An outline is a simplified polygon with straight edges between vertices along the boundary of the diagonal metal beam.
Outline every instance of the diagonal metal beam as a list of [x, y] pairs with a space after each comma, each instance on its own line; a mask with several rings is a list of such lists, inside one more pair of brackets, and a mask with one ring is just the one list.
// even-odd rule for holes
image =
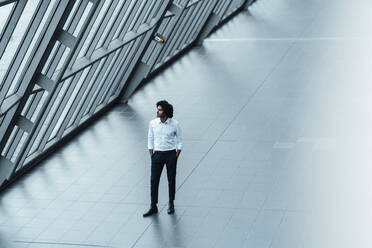
[[[177, 7], [173, 4], [173, 0], [171, 0], [162, 6], [162, 9], [158, 13], [157, 22], [155, 26], [147, 39], [145, 44], [141, 49], [139, 56], [137, 57], [133, 67], [131, 70], [132, 73], [128, 77], [128, 81], [124, 80], [124, 74], [120, 80], [126, 84], [119, 88], [120, 92], [118, 95], [118, 99], [124, 97], [124, 99], [128, 99], [130, 95], [134, 92], [135, 89], [140, 83], [148, 74], [150, 71], [151, 67], [150, 65], [144, 66], [142, 60], [146, 52], [152, 41], [152, 38], [156, 33], [159, 28], [164, 17], [169, 10]], [[180, 16], [183, 10], [179, 12], [179, 16]], [[144, 67], [149, 69], [143, 70]], [[136, 70], [139, 69], [141, 70]]]
[[[17, 166], [22, 165], [27, 155], [30, 150], [32, 145], [36, 138], [38, 133], [47, 117], [51, 107], [51, 101], [57, 94], [58, 84], [62, 78], [72, 58], [74, 53], [80, 42], [97, 8], [99, 0], [90, 0], [92, 6], [86, 19], [79, 33], [75, 39], [75, 41], [60, 71], [57, 77], [56, 81], [57, 83], [52, 91], [48, 96], [44, 103], [31, 131], [24, 144], [21, 151], [18, 156], [15, 162], [16, 166], [13, 171], [13, 175], [16, 172]], [[71, 0], [67, 6], [66, 6], [62, 15], [60, 18], [59, 24], [56, 29], [62, 28], [71, 12], [74, 3]], [[62, 42], [62, 41], [58, 33], [57, 39]], [[48, 48], [50, 49], [52, 46], [53, 40]], [[36, 78], [40, 75], [35, 75]]]
[[[25, 7], [28, 1], [29, 0], [25, 0], [17, 2], [16, 3], [11, 12], [11, 16], [10, 17], [5, 24], [5, 27], [3, 31], [0, 35], [0, 58], [2, 57], [4, 53], [10, 39], [22, 14]], [[0, 3], [0, 8], [1, 6], [1, 1]]]

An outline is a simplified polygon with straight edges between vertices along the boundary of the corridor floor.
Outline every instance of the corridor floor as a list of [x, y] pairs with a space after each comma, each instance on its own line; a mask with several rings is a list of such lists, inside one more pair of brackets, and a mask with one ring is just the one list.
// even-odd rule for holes
[[[0, 248], [77, 248], [90, 247], [181, 248], [214, 247], [291, 248], [372, 247], [372, 238], [369, 231], [372, 224], [372, 169], [371, 165], [372, 127], [372, 2], [368, 0], [258, 0], [249, 10], [240, 13], [210, 36], [201, 47], [196, 47], [136, 92], [127, 104], [120, 104], [4, 192], [0, 198]], [[149, 208], [150, 159], [147, 149], [147, 130], [149, 121], [156, 117], [156, 101], [167, 99], [175, 108], [174, 118], [180, 122], [184, 140], [184, 148], [178, 161], [177, 176], [176, 213], [170, 216], [166, 212], [168, 192], [166, 174], [163, 170], [160, 188], [160, 214], [144, 219], [141, 214]]]

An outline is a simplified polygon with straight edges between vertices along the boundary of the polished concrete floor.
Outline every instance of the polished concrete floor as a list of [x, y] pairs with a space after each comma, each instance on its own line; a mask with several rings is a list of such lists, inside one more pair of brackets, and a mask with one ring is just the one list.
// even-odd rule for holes
[[[0, 200], [0, 247], [58, 248], [77, 247], [127, 247], [146, 248], [169, 247], [193, 247], [315, 248], [372, 247], [371, 227], [372, 223], [372, 154], [372, 41], [372, 2], [368, 0], [258, 0], [249, 12], [242, 12], [211, 36], [202, 47], [196, 48], [147, 84], [125, 104], [118, 106], [2, 194]], [[146, 146], [148, 122], [155, 117], [155, 102], [161, 99], [168, 99], [175, 107], [175, 119], [179, 120], [184, 136], [184, 149], [178, 161], [176, 204], [176, 215], [170, 216], [166, 214], [167, 190], [166, 173], [162, 176], [160, 188], [160, 212], [157, 216], [144, 219], [141, 214], [149, 207], [149, 190], [150, 160]]]

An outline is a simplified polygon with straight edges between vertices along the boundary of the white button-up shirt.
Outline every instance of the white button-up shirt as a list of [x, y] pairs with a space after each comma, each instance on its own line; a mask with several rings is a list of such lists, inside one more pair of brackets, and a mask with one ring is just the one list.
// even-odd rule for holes
[[181, 132], [179, 124], [177, 120], [171, 118], [167, 118], [167, 120], [163, 123], [159, 117], [150, 121], [149, 125], [148, 136], [148, 149], [152, 149], [156, 151], [164, 151], [171, 150], [175, 149], [180, 150], [182, 149], [182, 141]]

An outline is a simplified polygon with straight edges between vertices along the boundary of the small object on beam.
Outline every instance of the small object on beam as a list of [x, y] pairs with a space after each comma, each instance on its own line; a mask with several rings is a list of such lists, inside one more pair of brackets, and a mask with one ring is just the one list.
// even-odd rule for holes
[[164, 43], [165, 41], [165, 39], [158, 33], [156, 33], [154, 37], [154, 40], [159, 43]]

